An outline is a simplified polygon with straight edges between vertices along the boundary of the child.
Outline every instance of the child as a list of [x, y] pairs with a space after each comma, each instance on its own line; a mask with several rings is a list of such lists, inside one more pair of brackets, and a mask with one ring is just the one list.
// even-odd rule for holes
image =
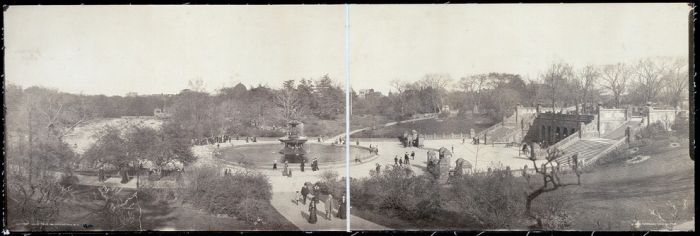
[[300, 203], [298, 202], [302, 200], [302, 196], [300, 192], [301, 191], [296, 191], [296, 193], [294, 201], [297, 206]]

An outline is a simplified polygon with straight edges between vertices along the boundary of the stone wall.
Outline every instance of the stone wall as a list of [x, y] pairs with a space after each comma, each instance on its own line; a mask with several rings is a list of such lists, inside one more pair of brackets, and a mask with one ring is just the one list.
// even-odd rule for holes
[[669, 131], [671, 131], [671, 128], [675, 121], [677, 116], [683, 116], [688, 117], [689, 111], [687, 110], [676, 109], [672, 110], [667, 110], [655, 109], [652, 107], [647, 107], [647, 113], [646, 113], [643, 125], [647, 126], [654, 123], [659, 122]]
[[631, 111], [632, 110], [626, 109], [606, 108], [598, 107], [598, 130], [601, 136], [602, 135], [608, 132], [612, 131], [629, 120]]

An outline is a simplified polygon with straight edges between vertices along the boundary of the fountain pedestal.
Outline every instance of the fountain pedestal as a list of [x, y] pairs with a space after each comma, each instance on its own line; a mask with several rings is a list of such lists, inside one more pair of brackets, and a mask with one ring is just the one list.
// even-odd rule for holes
[[283, 161], [287, 161], [290, 163], [299, 163], [303, 160], [305, 160], [308, 153], [304, 147], [304, 143], [309, 140], [303, 135], [303, 123], [293, 120], [288, 123], [288, 135], [285, 137], [279, 139], [280, 142], [284, 143], [284, 148], [278, 152], [283, 155]]

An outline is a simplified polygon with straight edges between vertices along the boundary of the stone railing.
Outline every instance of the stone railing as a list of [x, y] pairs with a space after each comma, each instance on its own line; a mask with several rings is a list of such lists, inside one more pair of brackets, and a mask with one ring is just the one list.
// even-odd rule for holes
[[625, 144], [626, 144], [626, 138], [624, 137], [615, 142], [611, 145], [591, 158], [583, 160], [581, 160], [582, 167], [585, 167], [590, 165], [594, 163], [600, 158], [606, 155], [617, 148]]
[[579, 132], [581, 131], [576, 131], [565, 138], [552, 145], [547, 148], [550, 149], [557, 148], [561, 150], [562, 150], [566, 148], [581, 139], [579, 137]]

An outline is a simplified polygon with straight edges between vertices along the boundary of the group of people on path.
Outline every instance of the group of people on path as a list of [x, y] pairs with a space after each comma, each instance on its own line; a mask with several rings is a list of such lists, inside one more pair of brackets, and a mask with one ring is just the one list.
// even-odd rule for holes
[[314, 224], [318, 222], [317, 211], [317, 204], [321, 201], [321, 197], [325, 198], [324, 202], [325, 210], [323, 217], [329, 221], [331, 221], [333, 217], [333, 210], [336, 204], [338, 205], [335, 217], [342, 219], [346, 219], [347, 209], [347, 201], [345, 191], [337, 201], [335, 200], [333, 194], [322, 195], [319, 185], [315, 184], [309, 188], [308, 184], [304, 184], [301, 189], [301, 190], [296, 192], [297, 195], [295, 201], [298, 205], [300, 201], [305, 207], [307, 200], [309, 200], [308, 209], [309, 210], [308, 223]]
[[[283, 170], [282, 172], [283, 176], [292, 177], [291, 168], [289, 167], [289, 163], [286, 159], [283, 165]], [[318, 158], [314, 158], [311, 163], [312, 172], [313, 171], [317, 171], [319, 170], [318, 163]], [[303, 158], [300, 164], [300, 171], [304, 173], [305, 169], [306, 162]], [[277, 164], [277, 160], [274, 160], [272, 168], [273, 170], [277, 170], [278, 169]]]
[[[233, 139], [233, 136], [229, 135], [222, 135], [220, 136], [206, 137], [197, 139], [197, 138], [192, 139], [191, 142], [194, 145], [212, 145], [216, 144], [218, 148], [218, 144], [223, 143], [231, 143]], [[253, 136], [252, 138], [247, 136], [245, 138], [247, 144], [251, 141], [253, 142], [257, 142], [257, 137]], [[236, 140], [240, 140], [241, 136], [236, 136]]]
[[[395, 155], [394, 160], [394, 165], [401, 166], [405, 165], [410, 166], [410, 160], [415, 160], [415, 153], [413, 150], [410, 154], [410, 159], [409, 157], [409, 153], [407, 152], [405, 152], [403, 159], [398, 157], [398, 155]], [[379, 169], [378, 167], [377, 169]]]

